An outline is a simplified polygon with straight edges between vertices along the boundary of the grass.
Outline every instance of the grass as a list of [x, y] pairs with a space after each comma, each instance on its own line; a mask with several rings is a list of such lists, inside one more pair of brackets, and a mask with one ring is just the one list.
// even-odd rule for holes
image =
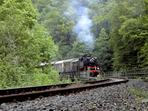
[[148, 82], [148, 77], [146, 77], [144, 78], [143, 79], [144, 82]]
[[131, 94], [135, 95], [137, 100], [140, 101], [142, 101], [144, 99], [148, 99], [148, 91], [146, 91], [136, 88], [130, 88], [129, 90]]

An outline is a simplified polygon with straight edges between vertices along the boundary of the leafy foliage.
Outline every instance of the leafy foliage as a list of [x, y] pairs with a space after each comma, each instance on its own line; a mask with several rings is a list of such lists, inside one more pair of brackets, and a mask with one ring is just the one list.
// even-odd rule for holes
[[69, 50], [71, 50], [72, 46], [73, 41], [74, 43], [75, 37], [73, 33], [72, 30], [74, 23], [75, 22], [66, 17], [65, 12], [66, 9], [67, 11], [69, 1], [67, 0], [58, 1], [52, 0], [46, 0], [42, 1], [42, 0], [35, 1], [33, 0], [33, 1], [40, 12], [39, 20], [41, 24], [45, 25], [44, 26], [53, 38], [55, 42], [59, 47], [59, 56], [57, 56], [57, 59], [63, 59], [68, 57], [67, 55]]
[[79, 42], [78, 40], [74, 42], [72, 46], [72, 48], [69, 52], [68, 55], [69, 57], [73, 57], [78, 58], [84, 55], [85, 54], [89, 53], [87, 49], [86, 48], [85, 44], [81, 42]]
[[104, 28], [100, 31], [100, 34], [98, 38], [97, 37], [94, 51], [94, 55], [98, 58], [99, 63], [101, 67], [104, 71], [111, 70], [112, 68], [111, 64], [112, 66], [112, 58], [111, 60], [112, 56], [112, 52], [109, 41], [109, 37], [106, 32]]
[[[2, 80], [0, 84], [1, 87], [12, 87], [21, 86], [24, 84], [31, 85], [34, 80], [34, 76], [39, 69], [34, 68], [42, 61], [48, 61], [55, 57], [57, 51], [57, 47], [56, 46], [53, 42], [52, 38], [48, 36], [44, 30], [41, 25], [37, 24], [37, 14], [30, 0], [19, 1], [17, 0], [4, 0], [4, 3], [1, 5], [0, 10], [0, 40], [1, 38], [0, 45], [0, 80]], [[43, 73], [48, 77], [48, 81], [50, 79], [50, 72]], [[42, 78], [43, 74], [41, 76], [39, 72], [37, 77], [38, 78]], [[32, 84], [35, 85], [37, 84]]]
[[[128, 1], [128, 0], [123, 1], [113, 0], [107, 0], [109, 1], [99, 2], [100, 3], [92, 5], [93, 12], [96, 12], [97, 14], [93, 16], [94, 24], [94, 30], [97, 36], [101, 33], [101, 28], [105, 28], [110, 38], [110, 45], [113, 51], [113, 56], [112, 61], [113, 59], [113, 65], [115, 70], [126, 69], [132, 68], [135, 67], [147, 67], [147, 48], [146, 50], [147, 44], [147, 32], [148, 34], [147, 25], [148, 21], [147, 16], [147, 0], [132, 0]], [[106, 54], [108, 53], [104, 53], [104, 57]]]

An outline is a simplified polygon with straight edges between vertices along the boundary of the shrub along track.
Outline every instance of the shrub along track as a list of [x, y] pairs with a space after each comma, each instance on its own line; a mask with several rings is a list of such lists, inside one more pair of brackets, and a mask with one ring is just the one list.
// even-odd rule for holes
[[57, 95], [66, 95], [72, 93], [80, 92], [81, 91], [90, 89], [100, 87], [105, 87], [110, 85], [114, 85], [122, 83], [124, 83], [128, 82], [128, 79], [122, 78], [123, 79], [115, 78], [109, 78], [111, 79], [106, 79], [98, 81], [94, 81], [81, 83], [77, 84], [76, 83], [66, 84], [52, 85], [46, 86], [30, 87], [22, 88], [12, 89], [0, 90], [0, 103], [16, 101], [23, 101], [33, 99], [40, 97], [43, 97]]

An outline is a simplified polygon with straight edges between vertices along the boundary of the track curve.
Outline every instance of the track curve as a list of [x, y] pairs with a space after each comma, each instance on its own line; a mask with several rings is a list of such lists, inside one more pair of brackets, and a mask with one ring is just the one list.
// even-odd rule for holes
[[0, 90], [0, 103], [8, 102], [19, 101], [24, 101], [30, 99], [34, 99], [40, 97], [44, 97], [58, 95], [66, 95], [72, 93], [76, 93], [84, 90], [88, 90], [94, 88], [100, 87], [104, 87], [112, 85], [121, 84], [119, 83], [124, 83], [128, 82], [128, 79], [122, 78], [111, 78], [102, 80], [99, 81], [87, 82], [79, 84], [64, 84], [54, 85], [44, 86], [32, 87], [22, 88], [12, 89]]

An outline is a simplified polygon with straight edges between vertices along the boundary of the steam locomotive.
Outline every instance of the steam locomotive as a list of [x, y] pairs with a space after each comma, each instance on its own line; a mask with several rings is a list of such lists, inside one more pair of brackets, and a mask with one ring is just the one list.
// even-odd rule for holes
[[52, 66], [58, 71], [61, 76], [65, 76], [66, 75], [70, 76], [70, 78], [84, 78], [97, 77], [97, 76], [100, 72], [100, 68], [96, 57], [92, 57], [91, 55], [83, 55], [83, 56], [79, 58], [75, 58], [64, 60], [51, 62]]

